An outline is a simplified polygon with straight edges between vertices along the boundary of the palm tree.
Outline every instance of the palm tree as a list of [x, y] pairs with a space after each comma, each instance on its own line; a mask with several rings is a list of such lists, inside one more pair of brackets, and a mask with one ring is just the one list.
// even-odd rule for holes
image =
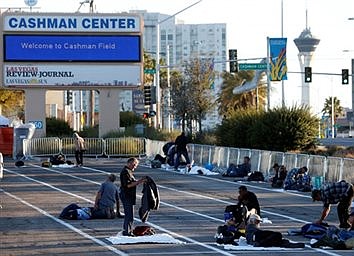
[[223, 116], [227, 116], [231, 112], [238, 109], [247, 109], [251, 108], [258, 109], [265, 105], [264, 104], [266, 99], [266, 87], [258, 85], [255, 89], [239, 94], [233, 94], [234, 88], [238, 86], [242, 86], [244, 81], [251, 81], [254, 77], [254, 71], [241, 71], [235, 74], [232, 74], [228, 72], [224, 72], [222, 75], [223, 80], [223, 84], [220, 92], [217, 101], [219, 105], [219, 113]]
[[[343, 111], [343, 107], [340, 104], [340, 100], [335, 97], [333, 99], [333, 106], [334, 116], [335, 118], [341, 115]], [[321, 112], [325, 115], [328, 114], [331, 118], [332, 116], [332, 97], [328, 97], [330, 98], [325, 99], [324, 107]]]

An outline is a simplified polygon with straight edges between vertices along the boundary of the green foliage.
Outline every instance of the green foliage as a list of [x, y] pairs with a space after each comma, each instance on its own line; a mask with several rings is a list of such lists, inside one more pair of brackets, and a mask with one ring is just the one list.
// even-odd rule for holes
[[132, 126], [136, 124], [142, 124], [146, 122], [142, 119], [142, 117], [138, 115], [134, 112], [130, 111], [123, 111], [125, 112], [120, 112], [120, 126], [123, 127], [127, 127]]
[[205, 131], [202, 133], [198, 133], [193, 140], [192, 140], [194, 144], [211, 145], [217, 145], [217, 139], [218, 139], [215, 133], [215, 131]]
[[256, 112], [255, 110], [249, 109], [250, 110], [238, 111], [234, 111], [231, 113], [229, 118], [224, 119], [222, 123], [218, 128], [216, 132], [218, 139], [219, 144], [224, 146], [235, 147], [235, 146], [240, 147], [246, 147], [250, 145], [250, 140], [249, 136], [250, 132], [250, 129], [255, 123], [258, 118], [260, 112]]
[[304, 150], [313, 147], [317, 141], [316, 137], [318, 126], [318, 119], [310, 113], [309, 108], [305, 107], [295, 107], [289, 108], [277, 108], [267, 111], [261, 111], [257, 112], [253, 110], [235, 112], [227, 119], [223, 120], [222, 124], [218, 127], [217, 134], [220, 145], [227, 146], [245, 148], [251, 148], [287, 152], [285, 151]]
[[171, 93], [172, 97], [172, 111], [176, 119], [182, 120], [182, 130], [185, 130], [185, 121], [190, 131], [192, 130], [191, 125], [192, 121], [196, 121], [198, 124], [198, 131], [202, 133], [202, 121], [207, 113], [211, 111], [214, 106], [215, 101], [211, 94], [212, 81], [215, 76], [215, 72], [211, 67], [212, 65], [210, 60], [191, 59], [188, 63], [187, 62], [182, 76], [177, 77], [176, 83], [172, 83], [172, 89]]
[[86, 138], [98, 138], [99, 136], [99, 127], [100, 126], [96, 125], [93, 127], [89, 127], [87, 126], [83, 127], [83, 130], [79, 132], [79, 135]]
[[72, 127], [71, 129], [69, 125], [69, 124], [63, 120], [58, 119], [54, 118], [46, 118], [46, 136], [49, 137], [64, 137], [68, 136], [71, 137], [73, 133]]

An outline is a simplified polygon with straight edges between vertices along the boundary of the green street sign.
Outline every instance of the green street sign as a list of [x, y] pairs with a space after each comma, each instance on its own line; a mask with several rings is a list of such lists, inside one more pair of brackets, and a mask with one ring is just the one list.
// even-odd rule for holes
[[239, 70], [266, 70], [267, 68], [267, 64], [265, 63], [239, 63]]
[[144, 73], [147, 74], [155, 74], [156, 73], [156, 69], [144, 69]]

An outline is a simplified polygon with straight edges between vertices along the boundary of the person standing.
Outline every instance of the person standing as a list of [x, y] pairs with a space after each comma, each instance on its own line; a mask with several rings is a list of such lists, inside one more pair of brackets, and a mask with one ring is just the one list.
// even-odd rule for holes
[[137, 167], [139, 163], [137, 158], [132, 157], [128, 159], [127, 164], [123, 168], [120, 174], [120, 180], [121, 184], [120, 191], [120, 197], [123, 204], [124, 212], [124, 219], [122, 236], [134, 236], [133, 231], [134, 210], [134, 206], [136, 203], [136, 187], [140, 184], [144, 183], [146, 180], [146, 178], [142, 178], [138, 180], [134, 177], [134, 172]]
[[74, 136], [75, 148], [75, 152], [76, 166], [82, 166], [83, 164], [83, 154], [86, 150], [85, 146], [85, 142], [83, 138], [79, 136], [79, 135], [76, 131], [73, 136]]
[[186, 161], [186, 164], [190, 164], [190, 160], [189, 158], [187, 149], [188, 139], [183, 131], [176, 139], [175, 142], [176, 152], [177, 156], [174, 165], [175, 169], [177, 169], [180, 163], [180, 156], [181, 158], [182, 154]]
[[351, 227], [350, 223], [348, 222], [351, 204], [353, 200], [354, 192], [353, 185], [350, 183], [343, 180], [342, 181], [333, 183], [324, 184], [320, 189], [316, 189], [312, 191], [312, 197], [313, 201], [323, 201], [323, 208], [322, 213], [320, 219], [315, 223], [321, 224], [325, 220], [328, 215], [330, 211], [330, 205], [338, 203], [337, 210], [338, 218], [340, 223], [339, 227], [342, 228], [347, 229]]
[[[94, 207], [92, 211], [92, 218], [97, 219], [112, 219], [116, 217], [123, 218], [123, 216], [119, 210], [119, 190], [117, 186], [114, 182], [116, 181], [116, 175], [110, 173], [106, 181], [102, 183], [99, 190], [96, 195]], [[116, 214], [114, 208], [116, 205]]]

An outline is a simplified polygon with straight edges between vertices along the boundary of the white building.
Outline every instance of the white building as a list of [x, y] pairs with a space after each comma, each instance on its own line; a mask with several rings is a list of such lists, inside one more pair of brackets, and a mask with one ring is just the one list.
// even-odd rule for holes
[[[185, 24], [171, 16], [158, 13], [150, 13], [144, 10], [132, 10], [131, 13], [140, 13], [144, 20], [143, 49], [152, 55], [156, 54], [157, 45], [156, 24], [160, 21], [160, 58], [166, 58], [167, 47], [169, 50], [169, 64], [176, 69], [180, 68], [183, 63], [188, 61], [193, 58], [214, 59], [214, 70], [219, 73], [226, 70], [227, 61], [226, 32], [226, 23], [214, 24]], [[213, 112], [207, 115], [206, 119], [203, 123], [203, 128], [212, 128], [221, 121], [216, 108]], [[214, 85], [213, 94], [216, 96], [220, 89], [222, 80], [217, 76]], [[122, 102], [127, 102], [127, 98], [131, 99], [131, 92], [126, 92], [121, 96], [127, 97]]]

